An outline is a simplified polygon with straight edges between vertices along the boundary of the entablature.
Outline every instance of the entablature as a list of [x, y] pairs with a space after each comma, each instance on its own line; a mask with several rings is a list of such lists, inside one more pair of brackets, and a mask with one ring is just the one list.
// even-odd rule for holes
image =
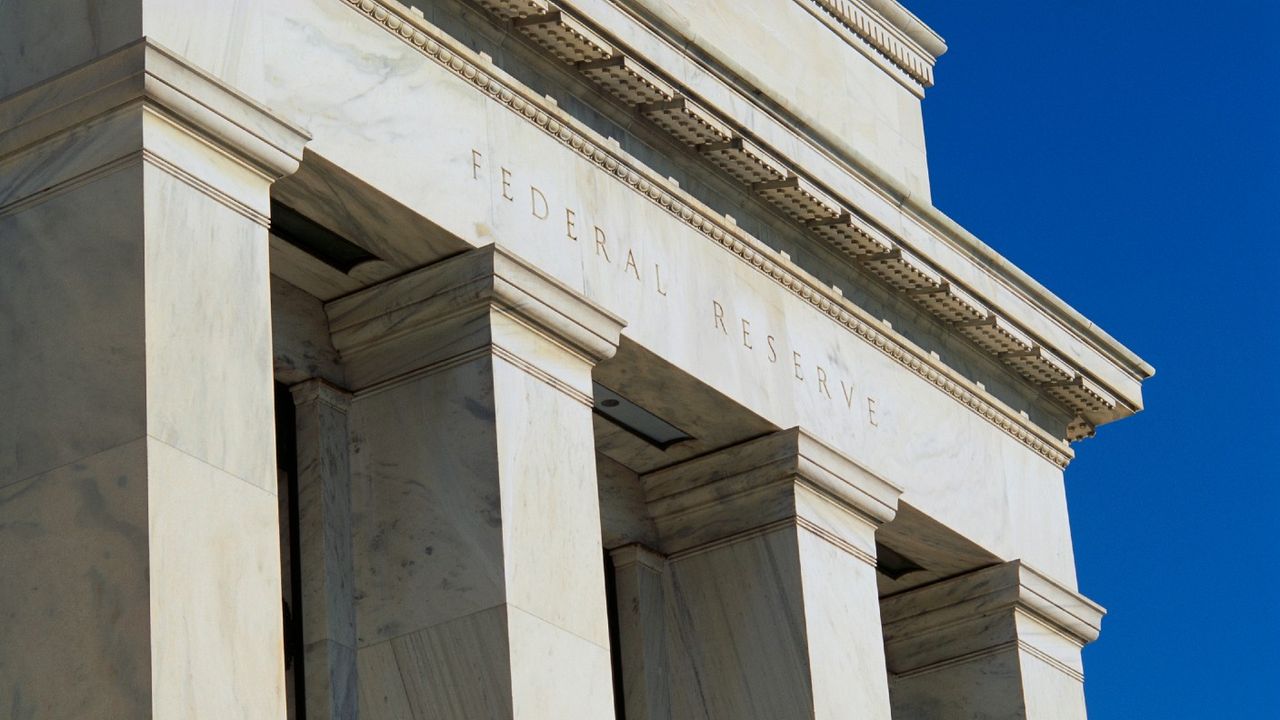
[[[622, 103], [679, 146], [687, 147], [759, 200], [793, 221], [815, 242], [822, 244], [960, 337], [1075, 418], [1069, 429], [1070, 440], [1089, 436], [1095, 427], [1141, 410], [1140, 381], [1152, 373], [1150, 367], [927, 203], [919, 204], [869, 167], [859, 168], [804, 137], [795, 127], [705, 71], [700, 73], [691, 57], [650, 37], [644, 41], [645, 52], [636, 51], [638, 26], [625, 38], [614, 32], [621, 16], [608, 23], [595, 14], [589, 19], [547, 0], [485, 0], [480, 3], [514, 34], [523, 34], [563, 66]], [[535, 97], [530, 101], [559, 117], [565, 113], [552, 102]], [[820, 291], [842, 305], [847, 303], [836, 288], [824, 287]], [[733, 222], [722, 223], [730, 237], [745, 234]], [[410, 11], [401, 15], [412, 24], [418, 17]], [[626, 156], [615, 146], [603, 151]], [[689, 196], [677, 187], [671, 188], [676, 196]]]

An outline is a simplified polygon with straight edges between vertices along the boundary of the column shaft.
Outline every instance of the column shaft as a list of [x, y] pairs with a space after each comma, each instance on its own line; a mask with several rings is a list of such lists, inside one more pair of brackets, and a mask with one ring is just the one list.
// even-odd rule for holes
[[613, 565], [619, 630], [619, 652], [621, 660], [625, 715], [628, 720], [667, 720], [671, 718], [669, 683], [668, 679], [669, 661], [666, 648], [665, 597], [663, 582], [666, 560], [663, 556], [641, 545], [631, 544], [612, 550], [610, 554]]
[[0, 314], [0, 393], [8, 401], [0, 425], [0, 608], [0, 709], [16, 718], [280, 718], [284, 708], [266, 215], [271, 180], [296, 169], [304, 136], [230, 90], [189, 68], [181, 58], [142, 40], [0, 103]]
[[889, 700], [880, 631], [874, 564], [874, 530], [893, 516], [898, 490], [794, 428], [644, 476], [646, 492], [668, 559], [665, 581], [673, 717], [772, 719], [889, 718]]
[[347, 415], [350, 403], [350, 394], [321, 380], [309, 380], [290, 387], [296, 405], [296, 431], [299, 532], [303, 658], [306, 712], [307, 720], [355, 720], [357, 708], [356, 675], [356, 644], [350, 479], [348, 452], [349, 439]]
[[1097, 637], [1103, 610], [1079, 594], [1052, 581], [1016, 560], [892, 596], [882, 602], [894, 717], [930, 720], [960, 718], [1081, 720], [1086, 717], [1080, 648]]
[[354, 502], [362, 718], [395, 717], [407, 708], [420, 718], [610, 718], [613, 706], [590, 396], [590, 367], [614, 350], [622, 323], [500, 249], [489, 246], [329, 305], [335, 342], [358, 389], [352, 407]]

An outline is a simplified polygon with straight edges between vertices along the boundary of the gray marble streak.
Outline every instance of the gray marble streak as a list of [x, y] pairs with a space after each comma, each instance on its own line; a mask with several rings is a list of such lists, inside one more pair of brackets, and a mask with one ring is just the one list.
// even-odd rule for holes
[[[142, 190], [142, 168], [136, 165], [14, 214], [0, 215], [0, 237], [4, 238], [6, 261], [0, 264], [0, 385], [8, 410], [0, 413], [0, 486], [28, 478], [141, 437], [146, 431], [143, 255], [143, 213], [134, 201]], [[102, 215], [82, 211], [86, 207], [114, 208], [107, 222]]]
[[274, 437], [268, 429], [274, 425], [269, 277], [265, 229], [160, 170], [147, 167], [144, 174], [150, 201], [144, 204], [148, 230], [158, 236], [145, 244], [148, 430], [152, 436], [274, 494], [277, 488]]
[[666, 577], [668, 645], [670, 649], [673, 717], [800, 719], [859, 717], [887, 719], [890, 715], [883, 651], [880, 643], [872, 567], [804, 530], [791, 526], [671, 561]]
[[319, 640], [305, 646], [303, 659], [306, 675], [306, 693], [307, 717], [322, 720], [353, 720], [359, 717], [357, 659], [357, 652], [353, 647], [326, 640]]
[[152, 696], [147, 487], [147, 440], [137, 439], [0, 488], [0, 659], [0, 714], [13, 720], [84, 717], [149, 717]]
[[[479, 429], [493, 418], [492, 390], [486, 387], [490, 372], [485, 360], [437, 374], [430, 382], [419, 382], [354, 400], [351, 414], [354, 530], [359, 644], [365, 646], [468, 614], [479, 608], [499, 605], [503, 596], [502, 544], [499, 488], [490, 480], [498, 474], [492, 432], [468, 435], [468, 453], [456, 452], [459, 439], [450, 432], [472, 427]], [[430, 598], [430, 602], [408, 602], [414, 598]]]
[[[446, 695], [459, 714], [442, 717], [494, 717], [491, 694], [503, 688], [523, 710], [513, 717], [595, 717], [612, 703], [608, 691], [608, 646], [600, 568], [599, 513], [590, 455], [590, 411], [569, 397], [518, 370], [486, 357], [374, 394], [356, 397], [353, 410], [358, 629], [362, 647], [391, 640], [395, 649], [409, 704], [419, 708]], [[498, 661], [511, 664], [503, 682], [478, 695], [427, 669], [445, 662], [456, 677], [474, 678], [475, 663]], [[563, 654], [573, 673], [533, 681], [525, 675], [547, 673], [546, 660], [516, 657], [537, 648]], [[529, 694], [551, 693], [543, 710], [527, 706]], [[570, 701], [587, 703], [565, 716], [550, 712]], [[441, 650], [461, 643], [469, 648], [466, 654]], [[539, 429], [556, 427], [555, 436]]]
[[391, 641], [404, 683], [406, 696], [415, 719], [466, 720], [470, 718], [513, 718], [512, 679], [518, 670], [512, 666], [506, 606], [498, 606], [402, 636]]
[[388, 640], [372, 645], [360, 647], [357, 652], [358, 719], [363, 720], [405, 720], [414, 717], [410, 707], [405, 685], [392, 643]]
[[187, 2], [180, 0], [49, 0], [38, 3], [5, 3], [0, 6], [0, 94], [0, 98], [58, 74], [145, 35], [179, 51], [196, 65], [257, 98], [263, 89], [263, 31], [260, 6], [250, 0], [231, 0], [227, 2]]
[[184, 717], [199, 716], [241, 718], [259, 714], [281, 718], [285, 709], [277, 497], [156, 440], [148, 440], [148, 502], [150, 517], [151, 668], [153, 717]]
[[91, 0], [51, 0], [40, 3], [20, 3], [10, 2], [0, 5], [0, 70], [0, 98], [93, 59], [102, 52], [123, 45], [141, 35], [143, 3], [124, 0], [112, 2], [100, 12]]
[[795, 531], [782, 530], [677, 560], [668, 566], [666, 590], [669, 599], [667, 623], [671, 664], [673, 718], [729, 718], [782, 720], [815, 718], [804, 619], [804, 597]]

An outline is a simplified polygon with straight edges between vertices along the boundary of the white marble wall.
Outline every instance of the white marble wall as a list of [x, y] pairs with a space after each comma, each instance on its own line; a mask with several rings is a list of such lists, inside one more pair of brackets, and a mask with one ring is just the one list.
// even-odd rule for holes
[[603, 561], [589, 398], [591, 364], [613, 349], [621, 324], [511, 257], [486, 248], [328, 305], [337, 345], [358, 385], [351, 411], [354, 528], [360, 708], [363, 718], [398, 718], [408, 709], [414, 717], [555, 719], [609, 717], [613, 703], [602, 565]]

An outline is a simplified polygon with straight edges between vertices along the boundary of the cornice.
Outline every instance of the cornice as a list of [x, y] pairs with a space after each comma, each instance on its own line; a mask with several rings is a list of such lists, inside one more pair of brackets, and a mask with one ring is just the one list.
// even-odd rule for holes
[[[832, 320], [1058, 467], [1065, 468], [1074, 454], [1063, 438], [1057, 438], [851, 302], [836, 289], [819, 282], [784, 255], [772, 249], [643, 164], [544, 98], [510, 77], [489, 60], [464, 47], [402, 5], [388, 0], [341, 0], [347, 5], [535, 126], [769, 278]], [[877, 238], [881, 244], [894, 247], [894, 242], [854, 211], [846, 211], [834, 220], [848, 219], [850, 236]], [[974, 334], [992, 333], [996, 342], [1005, 323], [991, 330], [973, 330]]]
[[[1093, 426], [1125, 417], [1142, 408], [1137, 386], [1130, 385], [1152, 375], [1147, 364], [958, 225], [924, 201], [919, 201], [869, 166], [854, 165], [816, 145], [809, 148], [834, 166], [817, 171], [844, 174], [858, 186], [844, 189], [860, 198], [863, 191], [871, 191], [872, 209], [882, 228], [900, 219], [907, 222], [893, 242], [903, 244], [938, 242], [945, 260], [971, 266], [954, 268], [956, 272], [976, 271], [978, 275], [970, 279], [1006, 303], [1012, 298], [1015, 315], [1031, 311], [1058, 347], [1087, 349], [1087, 361], [1106, 365], [1088, 367], [1084, 361], [1074, 362], [1075, 369], [1085, 380], [1075, 384], [1090, 388], [1112, 382], [1103, 395], [1044, 385], [1044, 396], [1049, 403], [1064, 404], [1077, 416], [1071, 427], [1085, 430], [1067, 435], [1072, 440], [1091, 435]], [[725, 152], [725, 145], [738, 144], [749, 131], [734, 127], [736, 123], [692, 99], [693, 91], [674, 80], [669, 83], [629, 53], [635, 54], [607, 33], [595, 32], [592, 52], [610, 52], [609, 64], [628, 69], [605, 77], [587, 70], [590, 63], [578, 63], [577, 70], [683, 144], [688, 145], [767, 200], [772, 201], [758, 184], [760, 171], [773, 172], [779, 168], [751, 166], [770, 154], [757, 142], [749, 142], [741, 152]], [[893, 17], [892, 25], [911, 30], [909, 36], [936, 50], [946, 49], [940, 38], [893, 0], [860, 0], [885, 17]], [[502, 19], [527, 11], [524, 0], [477, 0]], [[644, 90], [660, 87], [668, 100], [654, 104]], [[794, 161], [782, 164], [782, 174], [805, 174], [787, 168], [802, 166]], [[836, 247], [854, 256], [851, 264], [860, 265], [858, 254], [835, 242]], [[523, 34], [524, 25], [509, 24], [509, 32]], [[926, 307], [937, 318], [949, 322], [948, 315]], [[547, 0], [532, 0], [544, 9], [555, 5]], [[796, 216], [785, 204], [776, 203], [784, 213]], [[666, 78], [685, 77], [674, 69]], [[956, 288], [963, 284], [954, 278], [949, 284]], [[821, 192], [811, 180], [805, 185]], [[808, 7], [811, 0], [794, 0]], [[777, 119], [785, 129], [789, 121]], [[825, 179], [841, 182], [827, 173]], [[931, 257], [926, 264], [939, 262]]]
[[890, 63], [922, 88], [928, 88], [934, 84], [933, 71], [937, 58], [947, 50], [941, 38], [910, 13], [892, 0], [795, 0], [800, 4], [815, 7], [827, 16], [832, 18], [846, 31], [836, 33], [861, 52], [869, 49]]

